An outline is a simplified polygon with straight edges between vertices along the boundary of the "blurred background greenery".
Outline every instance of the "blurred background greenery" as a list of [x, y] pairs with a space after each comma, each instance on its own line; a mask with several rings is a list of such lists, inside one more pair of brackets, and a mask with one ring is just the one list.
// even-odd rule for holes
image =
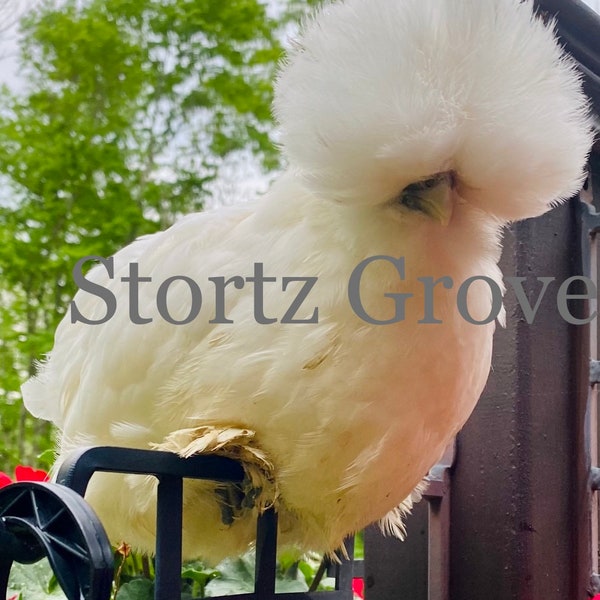
[[53, 432], [49, 424], [30, 417], [23, 407], [19, 390], [22, 382], [35, 372], [35, 363], [51, 349], [53, 332], [75, 291], [71, 273], [77, 259], [90, 255], [108, 256], [140, 235], [166, 228], [181, 215], [220, 203], [243, 200], [255, 195], [281, 166], [270, 109], [274, 73], [288, 37], [315, 0], [72, 0], [47, 2], [0, 0], [0, 38], [8, 35], [21, 5], [18, 39], [18, 82], [5, 84], [0, 92], [0, 437], [0, 470], [10, 474], [18, 463], [47, 469], [52, 461]]

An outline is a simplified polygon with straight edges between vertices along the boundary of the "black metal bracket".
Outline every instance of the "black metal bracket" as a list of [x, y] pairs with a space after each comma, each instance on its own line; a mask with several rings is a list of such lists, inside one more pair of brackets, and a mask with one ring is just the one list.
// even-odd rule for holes
[[183, 459], [172, 453], [158, 451], [111, 447], [93, 447], [81, 449], [70, 456], [62, 465], [57, 476], [57, 483], [64, 485], [84, 496], [88, 484], [94, 472], [106, 472], [153, 475], [158, 479], [157, 504], [155, 580], [155, 600], [167, 600], [179, 597], [181, 584], [181, 566], [183, 479], [187, 478], [236, 483], [241, 483], [245, 477], [242, 465], [231, 459], [217, 456], [199, 455]]
[[[10, 569], [13, 562], [31, 563], [47, 556], [60, 584], [69, 600], [108, 600], [114, 571], [111, 546], [99, 520], [82, 497], [94, 472], [107, 472], [152, 475], [158, 479], [157, 500], [157, 523], [154, 600], [174, 600], [181, 595], [181, 562], [183, 478], [242, 483], [245, 474], [241, 464], [229, 458], [210, 455], [198, 455], [184, 459], [170, 452], [110, 447], [94, 447], [79, 450], [67, 459], [58, 472], [56, 484], [22, 483], [10, 485], [0, 491], [0, 597], [6, 590]], [[301, 600], [325, 598], [329, 600], [352, 600], [353, 556], [353, 540], [349, 539], [345, 547], [348, 558], [333, 566], [336, 583], [336, 591], [275, 594], [277, 535], [277, 513], [271, 508], [260, 516], [257, 523], [255, 586], [254, 593], [236, 595], [234, 600]], [[52, 529], [59, 526], [59, 534]]]
[[424, 494], [429, 503], [428, 520], [428, 593], [430, 598], [437, 598], [441, 600], [449, 600], [450, 560], [450, 544], [451, 472], [456, 458], [457, 442], [455, 438], [448, 447], [440, 460], [430, 471], [426, 479], [429, 481], [429, 487]]

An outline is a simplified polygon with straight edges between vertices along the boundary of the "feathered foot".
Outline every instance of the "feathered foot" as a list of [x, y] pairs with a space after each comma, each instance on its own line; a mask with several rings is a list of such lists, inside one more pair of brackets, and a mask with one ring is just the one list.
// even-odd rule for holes
[[255, 431], [233, 427], [223, 427], [209, 425], [175, 431], [168, 436], [163, 443], [153, 445], [154, 449], [174, 452], [184, 458], [199, 454], [213, 454], [230, 458], [238, 461], [243, 465], [246, 475], [244, 482], [240, 485], [224, 484], [217, 486], [216, 493], [221, 511], [221, 520], [226, 525], [230, 525], [246, 511], [256, 507], [261, 512], [273, 505], [278, 497], [278, 492], [273, 465], [263, 450], [258, 447], [255, 441]]

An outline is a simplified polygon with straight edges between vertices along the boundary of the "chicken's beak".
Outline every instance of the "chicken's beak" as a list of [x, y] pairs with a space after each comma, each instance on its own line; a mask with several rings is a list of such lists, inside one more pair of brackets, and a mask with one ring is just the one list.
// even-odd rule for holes
[[421, 206], [422, 211], [445, 227], [448, 225], [452, 217], [454, 201], [453, 203], [452, 182], [445, 179], [441, 183], [430, 190], [422, 197]]

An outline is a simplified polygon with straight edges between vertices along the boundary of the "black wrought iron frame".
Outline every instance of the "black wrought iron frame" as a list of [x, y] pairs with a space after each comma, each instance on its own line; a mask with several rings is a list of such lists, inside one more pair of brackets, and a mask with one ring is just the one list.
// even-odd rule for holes
[[[242, 464], [228, 458], [208, 455], [199, 455], [184, 459], [168, 452], [111, 447], [93, 447], [79, 450], [64, 462], [58, 473], [56, 483], [19, 483], [0, 490], [0, 598], [6, 591], [12, 561], [31, 564], [47, 555], [68, 600], [106, 600], [110, 595], [114, 569], [111, 546], [100, 522], [83, 498], [91, 477], [98, 472], [151, 475], [158, 479], [157, 497], [154, 600], [173, 600], [181, 595], [183, 479], [200, 479], [226, 483], [239, 484], [245, 479]], [[353, 600], [352, 578], [361, 575], [360, 568], [353, 560], [354, 547], [353, 539], [348, 540], [339, 562], [327, 564], [335, 581], [335, 590], [291, 593], [276, 593], [277, 513], [272, 507], [259, 516], [257, 524], [255, 584], [254, 592], [226, 597], [233, 600], [307, 600], [312, 599]], [[51, 526], [66, 516], [69, 524], [54, 532]], [[73, 567], [77, 560], [81, 568]]]

